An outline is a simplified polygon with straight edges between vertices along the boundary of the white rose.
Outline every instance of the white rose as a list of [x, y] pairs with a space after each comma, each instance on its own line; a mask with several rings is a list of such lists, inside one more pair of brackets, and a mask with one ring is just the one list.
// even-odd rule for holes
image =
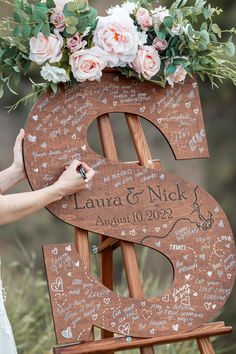
[[59, 68], [54, 66], [52, 66], [47, 63], [45, 66], [43, 66], [40, 73], [43, 78], [47, 81], [55, 83], [66, 82], [69, 80], [69, 76], [63, 68]]
[[145, 79], [149, 80], [155, 75], [159, 72], [161, 64], [161, 60], [157, 50], [154, 47], [150, 46], [144, 46], [139, 49], [135, 59], [132, 64], [132, 66], [136, 72], [140, 75], [142, 75]]
[[106, 12], [109, 15], [116, 15], [120, 10], [124, 10], [128, 15], [133, 14], [136, 9], [138, 5], [133, 2], [131, 2], [127, 1], [120, 6], [121, 5], [117, 5], [108, 9]]
[[152, 18], [153, 24], [154, 26], [158, 26], [163, 23], [164, 18], [170, 16], [169, 10], [165, 7], [159, 6], [159, 7], [154, 9], [152, 13]]
[[115, 13], [117, 14], [104, 17], [99, 17], [97, 26], [95, 30], [93, 39], [94, 43], [106, 52], [109, 56], [108, 65], [110, 67], [120, 66], [123, 67], [132, 62], [136, 55], [138, 49], [139, 35], [137, 29], [132, 20], [126, 12], [122, 9]]
[[67, 3], [73, 1], [71, 0], [54, 0], [55, 6], [57, 8], [64, 9], [64, 7]]
[[90, 49], [86, 49], [77, 51], [73, 53], [70, 57], [70, 63], [73, 75], [75, 79], [79, 82], [83, 82], [87, 80], [92, 81], [96, 80], [99, 81], [102, 75], [102, 70], [107, 66], [107, 62], [108, 58], [107, 54], [102, 50], [96, 46]]
[[45, 37], [40, 31], [37, 36], [38, 37], [32, 37], [30, 40], [30, 52], [29, 59], [34, 62], [35, 62], [40, 65], [44, 64], [48, 59], [50, 63], [54, 63], [60, 61], [62, 57], [62, 51], [61, 51], [63, 44], [63, 38], [58, 34], [60, 33], [55, 34], [51, 34], [49, 37]]

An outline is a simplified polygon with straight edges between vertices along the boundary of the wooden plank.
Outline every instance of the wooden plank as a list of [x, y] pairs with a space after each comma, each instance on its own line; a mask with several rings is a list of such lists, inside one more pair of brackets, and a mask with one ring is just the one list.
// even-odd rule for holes
[[[145, 136], [139, 117], [130, 114], [126, 114], [126, 119], [131, 135], [138, 158], [141, 165], [151, 168], [153, 163], [152, 158]], [[124, 241], [121, 241], [121, 245], [123, 256], [129, 250], [130, 254], [134, 254], [131, 259], [128, 255], [123, 259], [126, 260], [125, 265], [128, 283], [130, 290], [131, 296], [138, 299], [142, 299], [144, 297], [141, 285], [141, 281], [139, 272], [138, 268], [137, 259], [135, 253], [134, 245], [124, 247]], [[155, 350], [151, 347], [141, 348], [141, 354], [153, 354]]]
[[[74, 234], [75, 246], [77, 251], [85, 264], [86, 268], [87, 266], [88, 272], [90, 269], [90, 260], [89, 243], [88, 232], [89, 231], [74, 227]], [[94, 332], [92, 327], [90, 335], [88, 337], [88, 341], [93, 341], [94, 339]]]
[[[128, 341], [127, 342], [127, 338], [115, 338], [81, 344], [62, 347], [54, 348], [54, 354], [72, 354], [93, 353], [105, 353], [110, 350], [117, 351], [127, 349], [132, 349], [149, 345], [159, 345], [189, 340], [206, 338], [219, 335], [228, 334], [232, 332], [232, 327], [228, 326], [226, 327], [223, 322], [217, 322], [215, 323], [210, 323], [203, 325], [195, 330], [189, 332], [176, 334], [171, 336], [157, 337], [146, 339], [131, 338], [133, 339]], [[208, 354], [208, 352], [204, 352], [204, 354]]]
[[[113, 159], [117, 160], [117, 156], [116, 152], [114, 139], [110, 123], [110, 119], [108, 114], [102, 116], [97, 119], [98, 127], [104, 156]], [[113, 288], [113, 252], [112, 247], [108, 245], [104, 250], [100, 257], [101, 271], [101, 280], [103, 284], [112, 290]], [[101, 338], [110, 338], [114, 336], [112, 332], [101, 329]], [[110, 238], [105, 236], [101, 236], [101, 243], [106, 242]], [[113, 354], [113, 352], [109, 352], [109, 354]]]
[[[143, 295], [140, 276], [135, 251], [134, 244], [126, 241], [121, 241], [120, 243], [123, 256], [124, 264], [125, 271], [126, 271], [128, 287], [129, 287], [130, 296], [136, 299], [142, 299]], [[107, 114], [98, 120], [99, 129], [103, 148], [104, 154], [107, 157], [111, 160], [116, 161], [118, 160], [117, 150], [116, 149], [114, 137], [111, 125], [109, 115]], [[153, 354], [153, 350], [149, 348], [141, 350], [142, 354]], [[103, 255], [105, 260], [107, 250]]]
[[198, 338], [197, 341], [199, 349], [201, 354], [214, 354], [215, 352], [211, 341], [210, 338], [206, 337], [207, 338]]

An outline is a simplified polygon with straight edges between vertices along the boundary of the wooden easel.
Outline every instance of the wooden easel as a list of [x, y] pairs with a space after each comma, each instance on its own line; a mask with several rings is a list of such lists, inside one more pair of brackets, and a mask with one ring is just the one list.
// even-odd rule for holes
[[[53, 349], [55, 354], [105, 353], [113, 354], [116, 350], [126, 350], [139, 347], [142, 354], [154, 354], [153, 344], [164, 344], [193, 339], [197, 340], [199, 350], [201, 354], [213, 354], [214, 350], [210, 338], [212, 336], [230, 333], [233, 329], [230, 327], [226, 327], [223, 322], [205, 324], [196, 330], [179, 335], [145, 339], [132, 338], [131, 342], [125, 338], [113, 338], [113, 333], [102, 330], [101, 335], [102, 339], [98, 341], [93, 341], [93, 333], [91, 333], [91, 341], [77, 345], [58, 348]], [[120, 245], [122, 251], [124, 266], [126, 273], [130, 296], [137, 299], [143, 299], [143, 291], [137, 261], [134, 245], [131, 242], [121, 241], [111, 238], [102, 236], [99, 250], [101, 253], [101, 280], [104, 285], [110, 289], [113, 289], [113, 250]], [[138, 159], [136, 163], [150, 168], [149, 162], [152, 158], [139, 117], [130, 114], [126, 114], [126, 119], [128, 127], [130, 131]], [[104, 156], [115, 162], [118, 158], [109, 116], [108, 114], [98, 118], [98, 125]], [[80, 255], [88, 269], [90, 268], [90, 262], [88, 232], [79, 228], [75, 228], [75, 243]], [[159, 160], [153, 161], [152, 167], [156, 168], [160, 166]]]

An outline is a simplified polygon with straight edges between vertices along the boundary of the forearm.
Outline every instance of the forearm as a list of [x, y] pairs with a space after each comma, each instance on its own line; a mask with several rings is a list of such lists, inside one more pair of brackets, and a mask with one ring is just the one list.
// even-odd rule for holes
[[15, 221], [31, 214], [35, 212], [53, 202], [62, 199], [63, 195], [58, 188], [56, 184], [37, 191], [8, 195], [4, 196], [0, 195], [0, 225], [6, 224]]
[[0, 172], [0, 193], [2, 194], [22, 180], [22, 173], [19, 171], [18, 171], [13, 165], [8, 168]]

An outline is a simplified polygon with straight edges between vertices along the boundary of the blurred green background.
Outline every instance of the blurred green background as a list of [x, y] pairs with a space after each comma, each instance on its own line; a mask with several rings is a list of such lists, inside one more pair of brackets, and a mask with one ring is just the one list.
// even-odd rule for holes
[[[49, 353], [51, 348], [55, 343], [52, 326], [49, 302], [45, 280], [41, 249], [42, 244], [73, 241], [73, 228], [60, 221], [45, 210], [43, 210], [23, 220], [0, 228], [0, 253], [2, 260], [2, 267], [3, 279], [8, 295], [6, 304], [16, 337], [18, 348], [20, 354], [36, 354]], [[217, 90], [212, 91], [209, 82], [199, 82], [200, 93], [203, 109], [210, 153], [210, 158], [205, 160], [175, 161], [168, 145], [159, 132], [154, 130], [148, 122], [143, 121], [143, 126], [154, 158], [159, 158], [164, 168], [184, 178], [202, 186], [220, 203], [228, 217], [235, 234], [236, 234], [236, 217], [235, 212], [236, 186], [236, 90], [230, 82], [226, 82]], [[168, 261], [161, 255], [144, 247], [136, 247], [145, 290], [145, 296], [154, 295], [158, 296], [171, 286], [173, 276], [171, 267]], [[21, 107], [15, 112], [8, 114], [6, 107], [13, 103], [20, 97], [9, 96], [1, 100], [0, 115], [0, 140], [1, 144], [0, 163], [0, 170], [7, 168], [12, 162], [12, 150], [15, 138], [20, 128], [24, 126], [30, 107]], [[236, 291], [236, 286], [218, 319], [235, 328], [233, 334], [222, 337], [213, 342], [216, 353], [225, 353], [232, 354], [236, 353]], [[120, 160], [136, 160], [135, 154], [127, 127], [122, 116], [113, 116], [112, 121]], [[211, 4], [224, 8], [224, 14], [219, 17], [218, 22], [222, 28], [229, 28], [235, 25], [236, 13], [236, 1], [229, 0], [221, 1], [211, 1]], [[115, 253], [115, 280], [117, 292], [128, 295], [127, 286], [124, 274], [121, 254], [118, 249]], [[156, 353], [198, 353], [195, 343], [181, 343], [176, 345], [163, 346], [156, 349]], [[88, 138], [91, 146], [97, 151], [101, 151], [96, 125], [92, 124]], [[111, 1], [94, 1], [90, 0], [90, 4], [96, 7], [100, 14], [104, 14], [104, 8], [119, 2]], [[91, 254], [94, 275], [99, 276], [99, 257]], [[27, 182], [23, 182], [11, 191], [12, 193], [31, 190]], [[19, 92], [23, 95], [30, 91], [30, 86], [27, 80], [22, 80]], [[5, 16], [11, 14], [11, 8], [1, 4], [1, 15]], [[91, 245], [99, 241], [97, 235], [91, 235]], [[171, 1], [160, 1], [163, 6]], [[32, 77], [36, 77], [36, 73], [32, 73]]]

